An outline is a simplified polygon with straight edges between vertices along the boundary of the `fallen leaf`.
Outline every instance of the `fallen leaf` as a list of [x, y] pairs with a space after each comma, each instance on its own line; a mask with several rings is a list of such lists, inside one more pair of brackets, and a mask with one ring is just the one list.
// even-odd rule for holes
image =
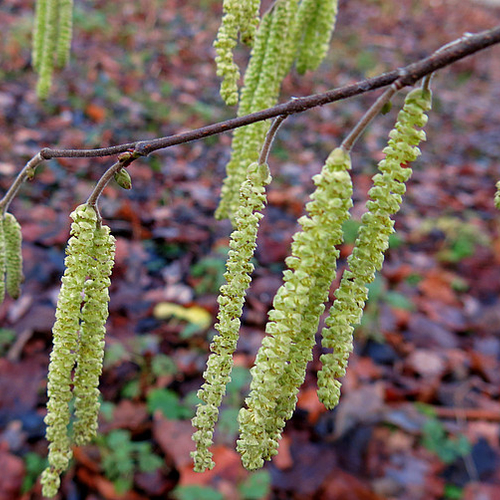
[[25, 474], [25, 467], [22, 459], [7, 452], [0, 449], [0, 470], [2, 471], [1, 476], [2, 478], [0, 482], [0, 500], [14, 500], [20, 498], [20, 491]]
[[153, 314], [156, 319], [164, 320], [172, 317], [177, 319], [186, 321], [192, 324], [197, 325], [201, 330], [209, 327], [212, 321], [212, 318], [209, 312], [205, 309], [198, 306], [184, 307], [173, 303], [163, 302], [156, 305], [154, 308]]

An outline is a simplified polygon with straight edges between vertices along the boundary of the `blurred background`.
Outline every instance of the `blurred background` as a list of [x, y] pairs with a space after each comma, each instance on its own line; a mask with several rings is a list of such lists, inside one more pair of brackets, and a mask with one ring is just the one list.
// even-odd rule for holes
[[[59, 499], [83, 500], [114, 499], [243, 500], [288, 499], [312, 500], [447, 499], [491, 500], [500, 498], [500, 228], [493, 202], [496, 181], [500, 178], [500, 47], [494, 47], [439, 72], [433, 80], [434, 100], [421, 157], [417, 160], [384, 267], [370, 288], [370, 297], [343, 385], [343, 397], [335, 411], [328, 411], [317, 401], [315, 376], [321, 349], [317, 346], [294, 416], [287, 425], [278, 456], [260, 472], [245, 472], [234, 449], [237, 432], [236, 416], [249, 387], [249, 370], [262, 339], [267, 313], [279, 284], [291, 239], [312, 188], [311, 177], [379, 94], [365, 95], [289, 118], [281, 129], [269, 160], [274, 179], [259, 237], [254, 280], [248, 296], [233, 377], [222, 410], [214, 449], [215, 469], [199, 475], [191, 471], [191, 424], [217, 311], [216, 295], [223, 278], [230, 224], [212, 219], [232, 141], [228, 134], [165, 150], [134, 163], [129, 169], [134, 184], [130, 193], [110, 185], [101, 200], [101, 211], [118, 242], [113, 276], [102, 390], [101, 435], [93, 445], [75, 449], [73, 465], [64, 477]], [[4, 192], [27, 160], [43, 147], [92, 148], [174, 134], [232, 117], [236, 112], [222, 103], [215, 74], [212, 43], [220, 22], [221, 2], [160, 0], [77, 0], [71, 65], [55, 77], [52, 95], [42, 104], [34, 97], [36, 78], [30, 66], [30, 43], [33, 19], [33, 0], [0, 1], [0, 185]], [[38, 476], [45, 466], [47, 443], [44, 438], [47, 369], [55, 309], [72, 209], [85, 200], [112, 158], [51, 160], [38, 169], [35, 179], [24, 186], [10, 208], [22, 225], [26, 280], [19, 300], [7, 299], [0, 307], [0, 500], [41, 499]], [[412, 63], [466, 33], [488, 29], [500, 23], [498, 3], [443, 0], [342, 0], [330, 53], [317, 73], [298, 76], [294, 70], [284, 83], [282, 101], [351, 83]], [[354, 205], [338, 270], [342, 271], [352, 246], [374, 172], [406, 91], [395, 97], [393, 110], [372, 124], [353, 151]], [[241, 47], [236, 57], [244, 65], [249, 52]]]

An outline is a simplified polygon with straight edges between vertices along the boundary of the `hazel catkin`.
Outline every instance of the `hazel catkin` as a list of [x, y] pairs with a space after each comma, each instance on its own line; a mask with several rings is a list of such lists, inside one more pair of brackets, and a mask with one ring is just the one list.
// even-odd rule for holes
[[266, 202], [265, 187], [271, 180], [268, 165], [255, 162], [249, 166], [246, 179], [240, 190], [240, 205], [235, 215], [235, 228], [230, 237], [230, 248], [226, 265], [227, 270], [225, 274], [226, 284], [221, 287], [219, 299], [219, 311], [215, 328], [218, 332], [210, 346], [212, 353], [209, 358], [204, 376], [205, 381], [197, 396], [202, 400], [193, 419], [193, 426], [197, 429], [193, 436], [196, 446], [196, 451], [192, 453], [195, 471], [200, 472], [215, 466], [209, 448], [212, 444], [213, 431], [218, 417], [218, 410], [231, 377], [233, 362], [232, 357], [238, 341], [240, 322], [246, 292], [251, 280], [251, 274], [254, 267], [251, 262], [256, 246], [257, 233], [262, 214], [260, 213]]
[[21, 227], [14, 216], [10, 213], [6, 213], [3, 223], [4, 230], [6, 269], [6, 282], [5, 284], [7, 292], [12, 298], [16, 299], [20, 296], [21, 290], [21, 285], [24, 279], [22, 269], [22, 240]]
[[348, 217], [348, 212], [352, 204], [352, 185], [349, 172], [350, 160], [348, 153], [338, 147], [329, 156], [320, 174], [314, 177], [316, 188], [306, 208], [309, 214], [298, 219], [302, 229], [293, 236], [292, 255], [285, 260], [288, 267], [283, 276], [283, 284], [276, 294], [266, 327], [267, 336], [263, 341], [252, 370], [251, 392], [245, 401], [247, 406], [239, 412], [240, 436], [237, 445], [244, 466], [249, 469], [259, 468], [277, 452], [278, 443], [286, 420], [290, 418], [296, 404], [298, 390], [304, 379], [306, 367], [311, 355], [315, 331], [336, 270], [338, 251], [335, 247], [343, 241], [342, 224]]
[[389, 237], [393, 231], [394, 222], [390, 217], [399, 211], [403, 195], [406, 189], [405, 183], [410, 177], [412, 172], [408, 164], [416, 159], [420, 153], [417, 146], [425, 137], [425, 132], [419, 129], [427, 123], [427, 112], [431, 107], [431, 92], [426, 89], [420, 88], [412, 91], [407, 95], [403, 108], [399, 113], [395, 127], [390, 133], [387, 147], [383, 151], [386, 156], [378, 165], [380, 173], [376, 174], [373, 179], [374, 186], [369, 191], [368, 211], [363, 215], [362, 220], [351, 256], [348, 258], [349, 270], [344, 272], [339, 288], [335, 292], [336, 299], [331, 307], [326, 325], [322, 332], [322, 346], [333, 350], [321, 356], [322, 367], [318, 374], [318, 397], [329, 410], [337, 405], [340, 397], [340, 383], [339, 378], [345, 375], [348, 360], [353, 344], [352, 336], [355, 324], [359, 323], [367, 297], [368, 291], [366, 285], [374, 280], [376, 271], [381, 269], [384, 259], [384, 253], [389, 245]]
[[[56, 495], [60, 482], [60, 475], [67, 467], [72, 454], [72, 439], [67, 432], [71, 417], [69, 405], [72, 397], [76, 395], [75, 408], [76, 419], [73, 440], [78, 444], [86, 443], [95, 433], [97, 427], [98, 399], [98, 382], [101, 371], [104, 348], [104, 326], [107, 316], [109, 277], [113, 265], [114, 251], [114, 239], [107, 226], [101, 226], [96, 210], [86, 204], [77, 207], [72, 213], [71, 237], [66, 250], [65, 269], [56, 309], [56, 319], [53, 329], [53, 347], [50, 359], [47, 391], [49, 397], [45, 421], [47, 428], [46, 436], [49, 443], [49, 466], [42, 474], [43, 495], [50, 497]], [[76, 364], [74, 381], [72, 376]]]

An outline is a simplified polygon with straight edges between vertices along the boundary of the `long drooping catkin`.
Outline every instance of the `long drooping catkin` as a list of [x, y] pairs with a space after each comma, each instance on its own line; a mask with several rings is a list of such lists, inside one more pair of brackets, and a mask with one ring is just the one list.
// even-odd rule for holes
[[72, 36], [73, 18], [73, 0], [36, 0], [34, 31], [32, 47], [32, 64], [39, 76], [37, 84], [37, 96], [42, 99], [47, 98], [51, 88], [53, 72], [55, 66], [62, 68], [68, 63]]
[[292, 246], [292, 256], [287, 258], [286, 262], [289, 269], [284, 272], [284, 282], [275, 296], [266, 329], [267, 334], [257, 355], [252, 374], [251, 392], [246, 399], [247, 408], [243, 408], [239, 413], [240, 435], [237, 445], [245, 467], [251, 469], [259, 468], [277, 452], [278, 442], [286, 420], [290, 417], [296, 403], [296, 395], [305, 375], [305, 368], [310, 357], [318, 322], [328, 296], [328, 292], [335, 273], [338, 250], [334, 247], [342, 242], [342, 224], [348, 217], [348, 211], [352, 204], [352, 185], [349, 172], [350, 158], [344, 150], [337, 148], [329, 156], [320, 174], [314, 177], [316, 189], [306, 207], [308, 215], [298, 219], [302, 229], [294, 235]]
[[20, 296], [21, 290], [21, 285], [23, 281], [22, 260], [22, 242], [21, 227], [14, 216], [10, 213], [6, 213], [3, 222], [6, 266], [5, 280], [6, 291], [12, 298], [16, 299]]
[[338, 5], [338, 0], [303, 0], [299, 6], [298, 21], [300, 28], [297, 33], [300, 38], [298, 46], [296, 67], [299, 73], [304, 73], [308, 70], [316, 70], [319, 66], [327, 54], [332, 33], [334, 29], [337, 15]]
[[88, 443], [97, 433], [97, 419], [99, 411], [99, 378], [101, 374], [104, 354], [104, 337], [106, 332], [105, 325], [108, 315], [110, 277], [114, 262], [115, 240], [111, 234], [109, 227], [102, 225], [94, 230], [91, 258], [92, 262], [84, 285], [83, 296], [84, 304], [81, 311], [81, 321], [79, 341], [74, 379], [75, 411], [76, 420], [73, 427], [75, 443], [79, 445]]
[[[67, 467], [72, 454], [72, 441], [67, 432], [71, 417], [69, 404], [73, 396], [71, 389], [74, 383], [76, 399], [75, 405], [77, 420], [74, 430], [75, 443], [85, 443], [95, 433], [98, 408], [98, 380], [102, 366], [104, 326], [107, 316], [109, 276], [113, 264], [114, 248], [114, 239], [109, 233], [109, 228], [99, 226], [96, 210], [88, 204], [78, 206], [72, 214], [71, 236], [66, 250], [65, 269], [56, 309], [56, 319], [53, 329], [53, 346], [49, 368], [47, 414], [45, 421], [47, 428], [46, 436], [49, 443], [49, 466], [42, 474], [43, 495], [49, 497], [57, 493], [60, 483], [60, 475]], [[76, 362], [77, 366], [74, 381], [72, 375]]]
[[215, 60], [217, 65], [217, 75], [224, 77], [221, 86], [221, 95], [227, 105], [234, 105], [238, 103], [238, 82], [240, 74], [238, 66], [235, 62], [233, 53], [237, 43], [238, 33], [240, 33], [243, 41], [248, 44], [252, 44], [258, 21], [260, 4], [260, 0], [224, 0], [223, 5], [223, 18], [214, 45], [217, 55]]
[[205, 382], [198, 394], [203, 403], [198, 406], [196, 415], [193, 420], [193, 424], [197, 429], [193, 436], [197, 449], [192, 453], [196, 472], [211, 468], [215, 465], [208, 447], [212, 445], [213, 430], [218, 416], [218, 410], [230, 379], [233, 362], [232, 357], [238, 341], [240, 322], [246, 292], [251, 280], [250, 276], [254, 267], [251, 261], [256, 247], [257, 231], [266, 199], [265, 188], [271, 179], [267, 164], [255, 163], [249, 166], [247, 177], [240, 190], [240, 206], [235, 215], [235, 229], [231, 235], [230, 246], [225, 276], [227, 283], [222, 286], [218, 300], [220, 309], [215, 327], [219, 333], [215, 337], [211, 346], [211, 352], [204, 375]]
[[390, 139], [384, 151], [387, 157], [379, 163], [380, 173], [374, 176], [374, 185], [369, 192], [370, 200], [367, 204], [368, 212], [364, 214], [352, 254], [348, 260], [350, 269], [344, 273], [341, 283], [335, 294], [336, 298], [326, 322], [327, 328], [323, 329], [323, 347], [333, 349], [333, 352], [321, 356], [322, 368], [318, 374], [318, 393], [320, 399], [328, 409], [337, 406], [340, 395], [340, 383], [339, 378], [345, 375], [349, 355], [352, 350], [352, 335], [355, 324], [359, 323], [367, 297], [367, 289], [365, 285], [373, 281], [377, 270], [381, 269], [384, 259], [384, 253], [388, 246], [389, 237], [393, 230], [394, 222], [390, 216], [398, 212], [406, 189], [405, 183], [412, 174], [408, 164], [416, 159], [421, 151], [416, 147], [425, 137], [425, 133], [419, 129], [427, 123], [427, 112], [431, 107], [431, 92], [424, 89], [416, 89], [408, 94], [395, 126], [389, 135]]
[[[290, 68], [296, 48], [294, 44], [296, 40], [295, 32], [298, 4], [297, 0], [278, 0], [270, 12], [264, 16], [258, 31], [252, 55], [245, 77], [245, 86], [242, 91], [242, 96], [238, 115], [254, 112], [274, 105], [277, 101], [282, 81], [284, 77]], [[216, 213], [216, 218], [233, 217], [238, 207], [239, 195], [239, 189], [245, 178], [247, 166], [258, 160], [259, 153], [269, 127], [268, 122], [259, 122], [236, 130], [233, 137], [232, 152], [230, 160], [226, 167], [226, 176], [222, 187], [220, 203]]]

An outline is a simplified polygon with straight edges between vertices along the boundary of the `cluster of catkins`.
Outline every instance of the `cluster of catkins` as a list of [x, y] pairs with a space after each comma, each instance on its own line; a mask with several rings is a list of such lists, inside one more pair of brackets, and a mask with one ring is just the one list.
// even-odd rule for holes
[[[313, 179], [316, 187], [306, 208], [307, 214], [299, 219], [301, 229], [293, 236], [292, 255], [286, 259], [287, 269], [283, 276], [283, 284], [276, 293], [266, 329], [267, 334], [258, 352], [252, 374], [251, 390], [239, 414], [240, 436], [237, 445], [244, 466], [249, 469], [259, 468], [276, 453], [283, 428], [295, 409], [299, 388], [305, 377], [307, 364], [311, 359], [320, 317], [324, 311], [336, 270], [337, 248], [343, 241], [342, 225], [348, 218], [352, 202], [351, 165], [349, 153], [341, 147], [332, 151], [320, 173]], [[344, 375], [352, 344], [353, 327], [360, 321], [367, 296], [366, 284], [371, 282], [382, 265], [394, 223], [391, 217], [399, 210], [411, 171], [408, 164], [417, 158], [420, 152], [417, 146], [426, 137], [421, 128], [428, 122], [425, 112], [431, 108], [431, 95], [429, 90], [419, 87], [408, 94], [384, 152], [386, 158], [379, 163], [379, 173], [373, 177], [373, 185], [352, 254], [348, 260], [349, 270], [344, 273], [322, 335], [324, 348], [333, 350], [321, 356], [322, 368], [318, 374], [318, 392], [320, 400], [330, 409], [337, 405], [340, 392], [340, 378]], [[221, 288], [218, 334], [212, 345], [204, 385], [198, 394], [202, 401], [192, 422], [197, 430], [194, 435], [197, 448], [193, 455], [196, 471], [212, 468], [214, 464], [209, 450], [221, 400], [230, 377], [232, 362], [231, 356], [236, 346], [243, 302], [253, 267], [251, 263], [264, 197], [263, 175], [255, 185], [257, 164], [253, 163], [240, 190], [239, 205], [233, 220], [236, 227], [231, 237], [231, 247], [226, 274], [227, 284]]]
[[[103, 363], [105, 324], [108, 314], [110, 276], [114, 261], [115, 241], [108, 227], [101, 224], [95, 208], [85, 204], [77, 207], [72, 214], [71, 236], [66, 250], [65, 269], [56, 309], [56, 321], [53, 328], [53, 346], [49, 368], [47, 415], [45, 419], [49, 444], [49, 465], [42, 475], [43, 494], [49, 498], [57, 493], [60, 483], [60, 474], [67, 468], [72, 455], [72, 443], [79, 445], [87, 443], [96, 435], [99, 406], [99, 394], [98, 385]], [[70, 403], [74, 397], [74, 420], [72, 437], [68, 433], [68, 426], [71, 420]]]
[[[233, 7], [232, 16], [227, 10], [221, 26], [223, 45], [218, 37], [215, 43], [217, 50], [218, 72], [223, 78], [221, 93], [225, 100], [232, 105], [238, 103], [238, 116], [246, 115], [272, 106], [277, 103], [282, 82], [296, 60], [298, 69], [302, 72], [316, 68], [326, 55], [337, 14], [337, 0], [276, 0], [268, 12], [263, 16], [254, 38], [252, 52], [244, 78], [244, 84], [238, 96], [238, 69], [233, 60], [232, 50], [236, 44], [236, 34], [239, 30], [243, 33], [242, 25], [253, 26], [258, 7], [257, 2], [242, 0], [230, 0], [224, 8]], [[222, 188], [221, 199], [216, 215], [219, 218], [230, 217], [234, 220], [234, 215], [239, 205], [239, 188], [245, 179], [247, 166], [258, 160], [260, 149], [270, 125], [263, 121], [234, 130], [231, 158], [226, 167], [226, 177]], [[245, 4], [252, 4], [252, 8], [246, 8], [247, 16], [244, 24], [241, 20]], [[234, 33], [232, 37], [227, 36], [228, 32]]]
[[37, 87], [37, 95], [44, 100], [49, 94], [54, 67], [63, 68], [68, 63], [72, 36], [73, 0], [36, 0], [36, 6], [32, 58], [32, 63], [39, 76]]
[[[332, 151], [321, 171], [314, 179], [315, 188], [293, 241], [282, 283], [273, 301], [265, 337], [256, 358], [249, 395], [239, 413], [240, 437], [237, 444], [244, 466], [254, 470], [275, 455], [285, 423], [292, 415], [315, 341], [315, 336], [336, 272], [336, 263], [343, 238], [342, 224], [348, 219], [352, 201], [351, 164], [349, 152], [341, 147]], [[116, 243], [94, 207], [87, 204], [75, 208], [56, 313], [48, 385], [47, 437], [49, 441], [49, 466], [42, 475], [43, 495], [54, 496], [60, 485], [60, 475], [67, 467], [72, 454], [72, 444], [85, 444], [96, 434], [99, 403], [98, 383], [102, 368], [110, 279]], [[316, 69], [326, 55], [337, 12], [337, 0], [276, 0], [259, 23], [259, 0], [223, 0], [223, 19], [215, 42], [217, 71], [222, 78], [221, 93], [227, 104], [238, 104], [239, 117], [273, 106], [278, 100], [281, 84], [295, 61], [298, 73]], [[230, 217], [234, 226], [227, 263], [226, 284], [221, 287], [215, 336], [199, 396], [201, 401], [194, 419], [196, 451], [192, 454], [196, 471], [214, 467], [210, 449], [219, 410], [231, 374], [245, 296], [251, 280], [258, 227], [266, 201], [265, 188], [272, 181], [267, 163], [258, 157], [270, 125], [266, 121], [236, 129], [217, 217]], [[367, 297], [367, 286], [381, 267], [394, 223], [391, 218], [399, 209], [411, 171], [408, 164], [418, 156], [431, 98], [426, 87], [409, 92], [379, 166], [356, 242], [322, 332], [322, 368], [318, 374], [318, 396], [327, 408], [333, 408], [338, 402], [342, 377], [352, 348], [353, 328], [360, 320]], [[37, 0], [33, 62], [40, 76], [37, 91], [42, 98], [48, 95], [54, 63], [62, 67], [67, 62], [71, 38], [72, 0]], [[19, 225], [11, 214], [5, 214], [0, 223], [0, 299], [5, 291], [17, 298], [22, 280]], [[242, 89], [238, 89], [240, 73], [232, 55], [238, 39], [253, 46]], [[117, 173], [117, 182], [128, 190], [131, 186], [129, 174], [124, 170]], [[67, 432], [71, 420], [70, 403], [74, 398], [74, 420], [72, 436]]]

